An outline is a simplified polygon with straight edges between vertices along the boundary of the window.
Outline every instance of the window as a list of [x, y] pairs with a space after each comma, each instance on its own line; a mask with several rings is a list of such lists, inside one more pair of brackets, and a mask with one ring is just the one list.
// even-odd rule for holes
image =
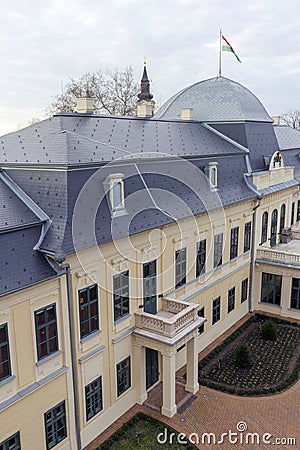
[[86, 410], [86, 419], [87, 421], [93, 417], [99, 412], [103, 409], [102, 390], [102, 377], [99, 377], [85, 387]]
[[297, 205], [297, 222], [300, 221], [300, 200], [298, 200]]
[[295, 206], [295, 202], [292, 203], [291, 216], [291, 227], [294, 223], [294, 218]]
[[150, 313], [155, 315], [157, 311], [157, 298], [156, 275], [156, 260], [143, 264], [143, 300], [144, 312]]
[[261, 297], [261, 302], [280, 306], [281, 300], [281, 288], [282, 276], [268, 273], [262, 273]]
[[186, 248], [181, 249], [175, 252], [175, 288], [177, 288], [185, 284], [186, 282]]
[[247, 300], [248, 296], [248, 278], [247, 278], [242, 281], [241, 294], [241, 303], [242, 303]]
[[223, 233], [221, 233], [214, 236], [214, 267], [216, 267], [222, 265], [222, 259], [223, 241]]
[[212, 167], [210, 171], [210, 182], [212, 187], [215, 187], [217, 184], [217, 171], [216, 167]]
[[285, 219], [286, 207], [284, 203], [281, 207], [280, 212], [280, 228], [279, 232], [281, 233], [283, 228], [285, 227]]
[[35, 323], [36, 333], [37, 349], [38, 361], [45, 357], [57, 351], [58, 349], [58, 339], [57, 326], [56, 309], [56, 305], [52, 304], [39, 310], [35, 312]]
[[0, 450], [19, 450], [21, 449], [20, 442], [20, 434], [18, 431], [17, 433], [10, 437], [4, 441], [0, 443]]
[[290, 307], [290, 308], [300, 310], [300, 279], [296, 278], [292, 278], [291, 298]]
[[65, 403], [64, 401], [48, 411], [44, 414], [45, 428], [46, 440], [47, 450], [48, 450], [54, 447], [60, 442], [67, 437], [66, 416], [65, 407]]
[[220, 297], [219, 297], [214, 300], [213, 301], [212, 319], [212, 324], [214, 324], [220, 320]]
[[246, 252], [250, 250], [251, 244], [251, 222], [247, 222], [246, 224], [245, 222], [244, 233], [244, 252]]
[[131, 379], [130, 360], [130, 356], [125, 359], [119, 363], [117, 365], [117, 395], [119, 396], [131, 387]]
[[[198, 310], [198, 316], [202, 318], [206, 317], [205, 316], [205, 307], [203, 307]], [[204, 323], [198, 327], [198, 331], [200, 335], [201, 334], [204, 332]]]
[[113, 205], [113, 209], [116, 209], [122, 207], [122, 187], [121, 182], [117, 182], [113, 184], [112, 191]]
[[206, 239], [202, 240], [197, 244], [197, 250], [196, 269], [196, 277], [198, 277], [206, 271]]
[[98, 300], [98, 293], [97, 284], [79, 291], [79, 299], [80, 333], [81, 339], [100, 329], [99, 328]]
[[113, 277], [114, 301], [114, 319], [115, 321], [129, 314], [129, 271], [127, 271]]
[[275, 246], [277, 241], [277, 221], [278, 213], [277, 209], [274, 209], [272, 213], [271, 220], [271, 228], [270, 245], [271, 247]]
[[9, 349], [8, 330], [7, 323], [0, 325], [0, 381], [10, 376], [11, 374], [10, 354]]
[[230, 261], [238, 256], [238, 243], [239, 231], [239, 227], [236, 227], [231, 229], [231, 233], [230, 250]]
[[268, 212], [265, 211], [262, 216], [262, 223], [261, 240], [261, 244], [266, 242], [267, 241], [268, 223]]
[[124, 196], [124, 180], [123, 182], [124, 174], [119, 173], [115, 173], [117, 174], [112, 174], [108, 176], [104, 183], [106, 190], [109, 194], [109, 200], [112, 212], [115, 213], [124, 211], [125, 207]]
[[235, 287], [234, 287], [228, 290], [228, 313], [235, 309]]

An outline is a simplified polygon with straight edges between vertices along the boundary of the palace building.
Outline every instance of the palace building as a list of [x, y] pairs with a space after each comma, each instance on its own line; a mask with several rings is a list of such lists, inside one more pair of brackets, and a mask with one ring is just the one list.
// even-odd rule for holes
[[240, 84], [221, 76], [196, 83], [175, 94], [156, 112], [145, 65], [135, 117], [97, 115], [91, 98], [78, 99], [77, 113], [61, 113], [23, 129], [0, 137], [0, 242], [1, 246], [0, 299], [0, 450], [82, 449], [132, 406], [146, 401], [150, 389], [162, 382], [162, 414], [171, 417], [177, 412], [175, 372], [186, 364], [186, 392], [198, 392], [198, 354], [249, 313], [259, 312], [296, 321], [300, 319], [300, 133], [288, 127], [276, 125], [256, 96]]

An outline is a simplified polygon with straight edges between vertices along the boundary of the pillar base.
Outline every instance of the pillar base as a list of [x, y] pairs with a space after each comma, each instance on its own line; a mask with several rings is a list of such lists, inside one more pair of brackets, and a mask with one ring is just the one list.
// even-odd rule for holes
[[196, 385], [185, 385], [185, 389], [187, 392], [191, 392], [192, 394], [196, 394], [199, 390], [199, 383], [194, 384]]
[[164, 407], [162, 407], [161, 411], [162, 415], [166, 416], [170, 418], [171, 418], [176, 414], [177, 410], [177, 406], [176, 405], [171, 409]]
[[136, 399], [136, 403], [140, 405], [141, 405], [146, 401], [148, 397], [147, 393], [145, 393], [145, 394], [141, 396], [137, 396]]

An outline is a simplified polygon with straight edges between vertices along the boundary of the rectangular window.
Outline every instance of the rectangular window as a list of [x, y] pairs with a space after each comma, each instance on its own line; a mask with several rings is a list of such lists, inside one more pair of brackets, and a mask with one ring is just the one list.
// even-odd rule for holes
[[248, 296], [248, 278], [247, 278], [242, 281], [241, 294], [241, 303], [247, 300]]
[[0, 450], [19, 450], [21, 449], [20, 442], [20, 434], [18, 431], [17, 433], [13, 435], [4, 441], [0, 443]]
[[297, 222], [300, 221], [300, 200], [298, 200], [297, 205]]
[[214, 300], [213, 301], [212, 319], [212, 324], [214, 324], [220, 320], [220, 297], [219, 297]]
[[102, 411], [103, 407], [102, 392], [102, 378], [101, 376], [89, 384], [85, 387], [86, 410], [86, 419], [87, 421], [93, 417], [99, 412]]
[[245, 222], [244, 235], [244, 252], [246, 252], [250, 250], [251, 244], [251, 222], [247, 222], [246, 224]]
[[233, 309], [234, 311], [235, 305], [235, 287], [234, 287], [228, 290], [228, 313], [230, 313]]
[[7, 323], [0, 325], [0, 381], [10, 376], [11, 374], [10, 354], [9, 347], [8, 330]]
[[261, 302], [267, 303], [280, 306], [281, 300], [281, 290], [282, 276], [268, 273], [262, 273], [261, 297]]
[[56, 308], [56, 304], [52, 304], [37, 311], [35, 311], [35, 326], [36, 330], [37, 352], [38, 360], [50, 355], [58, 350], [58, 336], [57, 327]]
[[79, 291], [79, 305], [80, 327], [80, 333], [81, 339], [91, 334], [99, 329], [99, 324], [98, 301], [98, 290], [96, 284], [92, 286]]
[[290, 308], [300, 310], [300, 279], [296, 278], [292, 278], [291, 298], [290, 304]]
[[222, 260], [223, 242], [223, 233], [221, 233], [214, 236], [214, 267], [216, 267], [222, 265]]
[[291, 216], [291, 227], [294, 223], [294, 218], [295, 206], [295, 202], [292, 203]]
[[129, 271], [127, 271], [113, 277], [113, 286], [114, 308], [114, 319], [115, 321], [129, 314]]
[[[198, 316], [202, 318], [204, 318], [205, 317], [204, 313], [205, 315], [205, 307], [203, 307], [198, 310]], [[200, 335], [201, 334], [204, 332], [204, 323], [198, 327], [198, 331]]]
[[125, 359], [119, 363], [117, 365], [117, 395], [119, 396], [131, 387], [131, 377], [130, 360], [130, 356]]
[[181, 249], [175, 252], [175, 288], [177, 288], [185, 284], [186, 282], [186, 248]]
[[238, 243], [239, 231], [239, 227], [235, 227], [231, 229], [231, 233], [230, 248], [230, 261], [238, 256]]
[[65, 408], [65, 401], [59, 404], [45, 413], [44, 415], [45, 429], [47, 450], [51, 449], [67, 437], [66, 415]]
[[155, 315], [157, 311], [157, 293], [156, 272], [157, 274], [156, 265], [156, 260], [143, 264], [143, 300], [144, 312], [150, 313]]
[[196, 277], [198, 277], [206, 271], [206, 239], [202, 240], [197, 244], [197, 250], [196, 269]]

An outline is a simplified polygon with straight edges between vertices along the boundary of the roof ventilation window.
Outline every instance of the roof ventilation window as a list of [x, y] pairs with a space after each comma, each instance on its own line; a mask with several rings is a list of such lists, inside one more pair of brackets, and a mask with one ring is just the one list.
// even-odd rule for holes
[[124, 174], [117, 173], [115, 174], [110, 174], [106, 179], [104, 183], [109, 202], [109, 204], [112, 216], [113, 217], [126, 214], [127, 212], [125, 208], [124, 187]]
[[211, 190], [216, 190], [218, 186], [218, 173], [217, 169], [218, 163], [216, 162], [210, 162], [209, 164], [205, 166], [205, 173], [209, 181]]

